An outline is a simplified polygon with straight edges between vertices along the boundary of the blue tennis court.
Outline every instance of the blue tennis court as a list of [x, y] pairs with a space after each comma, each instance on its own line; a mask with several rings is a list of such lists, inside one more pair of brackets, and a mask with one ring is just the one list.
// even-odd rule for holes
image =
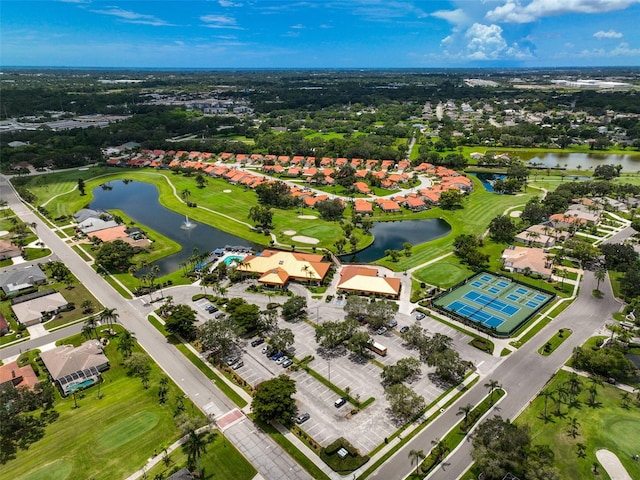
[[440, 310], [461, 321], [474, 325], [478, 328], [498, 336], [506, 336], [510, 335], [523, 325], [554, 297], [553, 293], [524, 284], [503, 275], [481, 272], [467, 279], [448, 291], [443, 293], [432, 300], [432, 305]]
[[453, 311], [477, 322], [482, 323], [490, 327], [496, 327], [502, 324], [504, 320], [488, 313], [474, 308], [458, 300], [456, 300], [446, 307], [447, 309]]

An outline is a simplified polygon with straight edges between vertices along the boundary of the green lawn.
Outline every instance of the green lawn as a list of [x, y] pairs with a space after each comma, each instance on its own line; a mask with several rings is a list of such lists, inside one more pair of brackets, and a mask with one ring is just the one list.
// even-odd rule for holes
[[[621, 400], [622, 391], [615, 387], [607, 385], [597, 387], [597, 399], [598, 405], [595, 409], [587, 404], [589, 381], [581, 376], [582, 392], [578, 397], [578, 401], [573, 407], [562, 403], [560, 417], [555, 414], [556, 404], [551, 398], [548, 403], [548, 412], [551, 420], [546, 422], [542, 417], [545, 399], [541, 396], [536, 397], [530, 405], [514, 422], [520, 425], [526, 424], [530, 426], [533, 443], [547, 445], [555, 452], [555, 464], [561, 474], [561, 478], [569, 480], [580, 478], [593, 478], [592, 465], [596, 461], [595, 452], [599, 449], [607, 449], [615, 453], [626, 468], [632, 478], [640, 478], [640, 463], [633, 461], [631, 456], [639, 453], [638, 448], [640, 444], [640, 409], [637, 403], [631, 402], [628, 409], [623, 408]], [[568, 380], [570, 373], [561, 370], [552, 380], [545, 390], [553, 391]], [[576, 417], [579, 423], [578, 436], [574, 439], [569, 433], [570, 417]], [[586, 445], [585, 458], [578, 458], [577, 453], [577, 443]], [[600, 467], [600, 474], [594, 478], [609, 478]]]
[[544, 356], [548, 356], [552, 354], [573, 332], [569, 329], [560, 329], [556, 334], [551, 337], [545, 345], [538, 350], [538, 354], [539, 353]]
[[[206, 451], [201, 458], [201, 463], [204, 473], [203, 479], [219, 479], [250, 480], [257, 474], [256, 470], [228, 440], [217, 430], [209, 433], [207, 437]], [[160, 474], [164, 479], [172, 472], [186, 466], [187, 456], [183, 448], [178, 448], [168, 456], [168, 461], [164, 460], [147, 472], [147, 478], [153, 479]]]
[[[121, 364], [122, 359], [116, 348], [117, 340], [112, 340], [105, 350], [110, 362], [111, 368], [103, 374], [104, 381], [100, 387], [101, 398], [97, 398], [99, 389], [95, 386], [77, 395], [78, 408], [74, 408], [74, 401], [71, 397], [57, 400], [54, 408], [60, 415], [58, 419], [47, 427], [45, 436], [25, 451], [19, 451], [15, 459], [2, 466], [3, 478], [24, 479], [45, 478], [51, 480], [74, 479], [104, 479], [123, 478], [141, 468], [154, 451], [160, 451], [178, 439], [179, 433], [174, 420], [175, 399], [184, 395], [170, 379], [168, 401], [163, 405], [159, 404], [157, 392], [161, 371], [153, 361], [150, 377], [150, 388], [144, 389], [140, 379], [127, 376]], [[185, 411], [194, 416], [203, 417], [189, 399], [184, 399]], [[78, 335], [63, 342], [77, 344], [84, 340]]]

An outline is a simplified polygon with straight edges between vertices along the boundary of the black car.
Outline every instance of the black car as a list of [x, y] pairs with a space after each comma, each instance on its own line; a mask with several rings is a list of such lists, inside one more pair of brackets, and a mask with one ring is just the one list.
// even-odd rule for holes
[[254, 347], [255, 347], [263, 343], [264, 343], [264, 338], [257, 338], [252, 341], [251, 342], [251, 346]]
[[404, 326], [399, 330], [401, 334], [402, 333], [407, 333], [405, 332], [409, 331], [409, 327], [408, 326]]
[[218, 311], [218, 308], [212, 305], [211, 305], [206, 308], [206, 309], [208, 312], [208, 313], [212, 314]]

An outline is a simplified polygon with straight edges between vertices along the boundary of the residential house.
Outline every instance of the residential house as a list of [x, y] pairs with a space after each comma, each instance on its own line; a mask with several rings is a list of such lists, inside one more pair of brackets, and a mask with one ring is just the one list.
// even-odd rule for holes
[[38, 377], [30, 364], [21, 367], [14, 361], [1, 366], [0, 367], [0, 391], [1, 391], [7, 388], [27, 388], [32, 391], [38, 382]]
[[22, 248], [15, 245], [10, 241], [6, 240], [0, 240], [0, 260], [4, 260], [20, 256], [22, 255]]
[[523, 273], [528, 274], [532, 273], [547, 277], [550, 277], [552, 273], [552, 264], [547, 253], [541, 248], [534, 248], [515, 246], [511, 246], [504, 250], [501, 258], [505, 270], [518, 273]]
[[10, 330], [10, 326], [8, 322], [2, 313], [1, 311], [0, 313], [0, 337], [6, 335]]
[[60, 293], [52, 290], [43, 292], [38, 292], [16, 298], [12, 301], [11, 307], [19, 323], [28, 326], [35, 325], [50, 318], [50, 316], [65, 310], [69, 304]]
[[47, 280], [47, 276], [38, 265], [34, 265], [24, 268], [19, 268], [3, 271], [0, 275], [0, 287], [6, 295], [11, 295], [34, 286], [44, 284]]

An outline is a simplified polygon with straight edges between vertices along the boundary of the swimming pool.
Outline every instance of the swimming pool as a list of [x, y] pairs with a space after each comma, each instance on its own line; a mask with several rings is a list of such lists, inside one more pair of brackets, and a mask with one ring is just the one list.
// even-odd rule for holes
[[88, 379], [87, 379], [82, 382], [74, 384], [69, 386], [65, 389], [65, 393], [68, 394], [80, 389], [88, 387], [95, 383], [95, 379], [94, 378], [90, 378]]
[[225, 258], [224, 261], [226, 264], [228, 266], [234, 263], [239, 263], [243, 261], [244, 259], [244, 257], [240, 256], [229, 256]]

